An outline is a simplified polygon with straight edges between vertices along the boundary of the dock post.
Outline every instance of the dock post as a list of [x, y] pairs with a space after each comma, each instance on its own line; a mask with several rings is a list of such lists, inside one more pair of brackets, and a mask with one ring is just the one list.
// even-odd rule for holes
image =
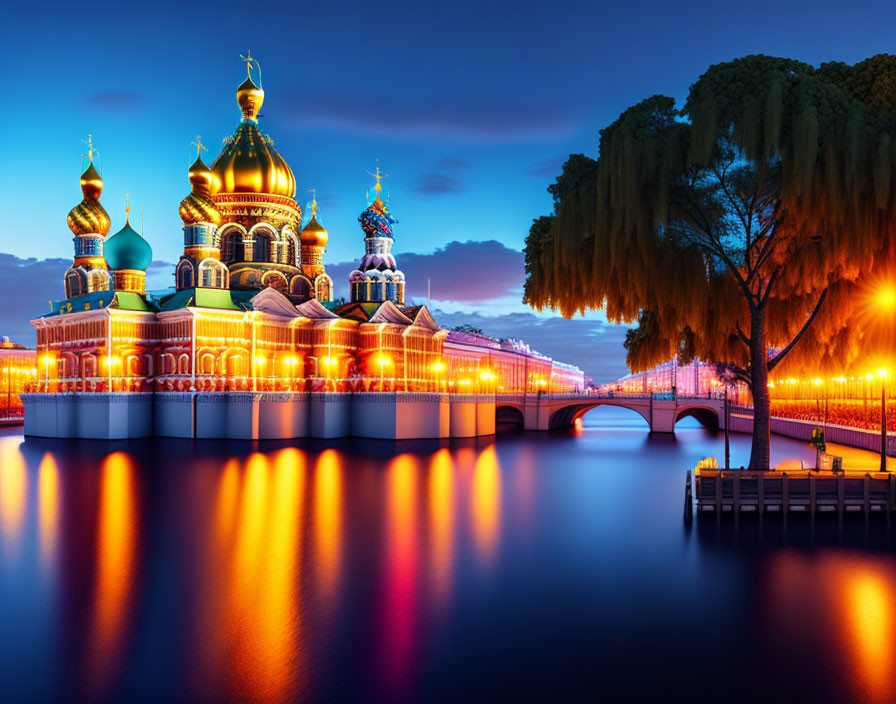
[[761, 515], [765, 508], [764, 503], [764, 473], [760, 473], [758, 479], [757, 486], [758, 502], [757, 509]]
[[718, 515], [722, 510], [722, 472], [718, 470], [716, 480], [715, 503], [715, 509]]
[[845, 505], [845, 476], [842, 472], [837, 479], [838, 485], [838, 519], [842, 519]]
[[894, 477], [891, 473], [887, 478], [887, 514], [889, 517], [893, 508], [894, 494]]
[[786, 515], [789, 510], [789, 479], [788, 475], [785, 471], [782, 475], [782, 512]]
[[733, 504], [733, 511], [738, 514], [740, 510], [740, 483], [741, 477], [739, 472], [736, 472], [733, 481], [733, 488], [732, 492]]
[[866, 517], [870, 512], [870, 473], [866, 473], [864, 479], [864, 509]]
[[814, 515], [816, 511], [816, 479], [815, 475], [810, 474], [809, 477], [810, 503], [810, 512]]
[[692, 514], [693, 507], [692, 490], [691, 471], [687, 469], [686, 478], [686, 486], [684, 510], [684, 518], [686, 522], [690, 521]]

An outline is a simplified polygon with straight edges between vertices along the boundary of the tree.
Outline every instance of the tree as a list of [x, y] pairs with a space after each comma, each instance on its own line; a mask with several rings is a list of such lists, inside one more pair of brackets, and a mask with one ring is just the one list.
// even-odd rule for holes
[[751, 56], [710, 67], [695, 83], [680, 111], [671, 97], [653, 96], [630, 108], [600, 133], [598, 160], [572, 155], [550, 191], [554, 199], [554, 214], [535, 220], [526, 242], [527, 278], [523, 300], [534, 307], [559, 309], [566, 317], [589, 308], [603, 308], [611, 322], [639, 322], [626, 338], [627, 362], [634, 371], [650, 368], [680, 353], [719, 364], [750, 387], [754, 401], [754, 427], [750, 467], [769, 468], [770, 436], [769, 374], [782, 364], [844, 366], [857, 356], [862, 332], [852, 321], [857, 279], [875, 265], [875, 258], [892, 255], [891, 234], [896, 216], [896, 153], [885, 105], [867, 109], [859, 97], [878, 96], [873, 87], [889, 69], [882, 59], [875, 66], [826, 64], [817, 69], [798, 61], [764, 56]]

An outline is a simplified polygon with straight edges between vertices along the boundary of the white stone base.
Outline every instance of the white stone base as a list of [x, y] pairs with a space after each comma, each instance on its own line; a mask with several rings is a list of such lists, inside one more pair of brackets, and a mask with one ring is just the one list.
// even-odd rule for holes
[[152, 413], [154, 396], [150, 393], [61, 393], [57, 394], [21, 394], [25, 407], [25, 434], [31, 436], [96, 439], [123, 439], [145, 437], [153, 435]]
[[159, 436], [181, 438], [194, 438], [194, 413], [193, 392], [160, 392], [154, 394], [153, 403], [153, 430], [155, 435]]
[[476, 400], [476, 435], [479, 436], [495, 434], [496, 406], [494, 396], [478, 396]]
[[448, 437], [458, 438], [467, 437], [473, 437], [477, 436], [476, 423], [477, 416], [476, 407], [476, 395], [453, 394], [449, 396], [450, 418]]
[[309, 436], [315, 438], [336, 438], [349, 436], [351, 432], [351, 405], [352, 393], [342, 393], [314, 392], [309, 395], [309, 401], [308, 405], [310, 418], [309, 429]]
[[334, 393], [162, 392], [152, 393], [93, 393], [21, 394], [25, 405], [25, 433], [32, 436], [119, 439], [158, 436], [184, 438], [227, 439], [288, 439], [304, 437], [335, 438], [350, 436], [391, 439], [466, 437], [489, 435], [495, 433], [495, 403], [493, 397], [431, 393]]
[[388, 393], [368, 392], [353, 394], [351, 410], [351, 428], [353, 436], [388, 439], [439, 438], [448, 437], [450, 432], [450, 420], [448, 396], [444, 394], [424, 393]]

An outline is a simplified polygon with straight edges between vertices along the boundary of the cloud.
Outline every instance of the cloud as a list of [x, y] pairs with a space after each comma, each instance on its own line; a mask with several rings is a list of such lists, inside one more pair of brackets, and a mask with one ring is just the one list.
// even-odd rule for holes
[[568, 320], [558, 316], [545, 318], [528, 312], [492, 316], [476, 311], [468, 311], [449, 313], [439, 309], [436, 304], [433, 310], [434, 319], [443, 327], [450, 328], [464, 323], [479, 328], [489, 335], [500, 338], [511, 337], [523, 339], [534, 349], [556, 360], [577, 365], [587, 374], [600, 382], [616, 380], [627, 373], [623, 344], [625, 337], [626, 326], [610, 324], [600, 320], [576, 318]]
[[12, 341], [33, 346], [36, 340], [33, 327], [29, 322], [50, 310], [50, 300], [58, 300], [64, 296], [63, 278], [66, 271], [71, 264], [71, 260], [58, 258], [38, 260], [33, 258], [21, 259], [10, 254], [0, 253], [0, 299], [4, 302], [0, 309], [0, 336], [8, 336]]
[[117, 90], [94, 92], [86, 95], [84, 99], [86, 103], [92, 106], [104, 109], [126, 111], [138, 108], [142, 106], [148, 102], [147, 96], [141, 93], [131, 91]]
[[450, 176], [438, 173], [423, 173], [413, 182], [412, 189], [416, 192], [425, 195], [441, 195], [455, 193], [462, 190], [460, 181]]
[[566, 161], [568, 157], [553, 157], [542, 161], [537, 164], [528, 171], [528, 174], [534, 177], [542, 179], [545, 178], [554, 178], [560, 175], [563, 165]]
[[423, 138], [428, 137], [449, 138], [473, 141], [498, 141], [537, 137], [552, 138], [569, 134], [578, 124], [577, 115], [553, 101], [536, 103], [535, 96], [529, 102], [490, 98], [477, 100], [468, 96], [445, 96], [430, 100], [401, 100], [386, 92], [368, 95], [320, 95], [310, 102], [293, 98], [288, 106], [290, 124], [296, 127], [334, 127], [397, 138]]
[[[407, 284], [407, 297], [427, 297], [427, 277], [430, 281], [431, 297], [436, 300], [476, 303], [511, 296], [520, 297], [524, 278], [524, 266], [523, 253], [494, 240], [484, 241], [451, 242], [429, 254], [407, 253], [397, 253], [399, 268], [405, 273]], [[334, 280], [337, 289], [347, 281], [349, 273], [358, 266], [356, 260], [327, 266], [328, 272]]]

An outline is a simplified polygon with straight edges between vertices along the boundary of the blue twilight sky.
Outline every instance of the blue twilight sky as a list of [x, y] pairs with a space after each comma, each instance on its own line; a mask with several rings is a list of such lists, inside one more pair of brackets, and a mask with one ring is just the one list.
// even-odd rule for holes
[[[86, 135], [91, 132], [100, 151], [105, 187], [102, 201], [113, 220], [113, 233], [123, 224], [124, 193], [145, 210], [145, 235], [154, 249], [153, 286], [167, 286], [183, 240], [176, 206], [189, 189], [186, 174], [196, 133], [210, 146], [209, 164], [240, 118], [234, 91], [246, 74], [238, 55], [249, 49], [261, 62], [266, 96], [260, 123], [295, 172], [301, 204], [318, 188], [321, 219], [331, 234], [327, 257], [340, 293], [345, 295], [345, 275], [364, 248], [357, 220], [377, 157], [387, 174], [392, 209], [399, 221], [394, 250], [416, 296], [425, 296], [427, 275], [432, 279], [432, 297], [453, 325], [466, 313], [495, 335], [517, 330], [550, 354], [575, 349], [575, 362], [600, 378], [623, 374], [622, 331], [601, 322], [599, 314], [570, 325], [528, 314], [519, 301], [523, 277], [521, 248], [531, 220], [552, 207], [546, 189], [571, 151], [596, 156], [597, 132], [629, 105], [657, 92], [680, 97], [708, 65], [750, 53], [785, 55], [815, 64], [828, 60], [857, 61], [876, 53], [895, 51], [896, 2], [756, 1], [749, 3], [690, 2], [338, 3], [193, 2], [115, 3], [9, 3], [0, 28], [5, 67], [0, 182], [4, 224], [0, 238], [0, 333], [30, 341], [26, 319], [42, 313], [48, 298], [61, 296], [61, 276], [73, 249], [64, 216], [79, 200], [78, 178]], [[15, 305], [13, 286], [27, 287], [36, 309]]]

